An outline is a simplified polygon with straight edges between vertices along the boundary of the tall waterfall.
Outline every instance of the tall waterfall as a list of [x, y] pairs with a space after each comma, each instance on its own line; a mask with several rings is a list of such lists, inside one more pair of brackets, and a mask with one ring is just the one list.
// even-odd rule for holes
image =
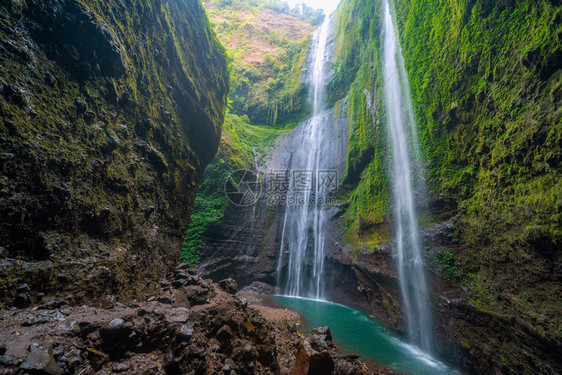
[[431, 351], [432, 343], [432, 334], [428, 291], [421, 252], [419, 230], [417, 224], [414, 202], [413, 181], [413, 157], [418, 155], [416, 131], [410, 98], [409, 88], [398, 39], [393, 20], [390, 0], [386, 0], [384, 10], [383, 51], [383, 72], [387, 120], [392, 143], [392, 166], [394, 217], [396, 236], [395, 240], [396, 262], [403, 301], [404, 314], [410, 339], [427, 351]]
[[278, 266], [278, 275], [281, 280], [282, 267], [286, 264], [284, 272], [285, 294], [292, 296], [305, 296], [319, 299], [323, 297], [324, 252], [325, 232], [327, 217], [322, 205], [310, 203], [326, 196], [327, 191], [317, 184], [318, 172], [333, 168], [333, 156], [332, 149], [334, 145], [330, 138], [330, 125], [333, 121], [333, 114], [325, 108], [325, 89], [327, 78], [326, 68], [328, 36], [330, 27], [330, 17], [326, 17], [322, 25], [313, 35], [312, 57], [309, 70], [311, 74], [311, 98], [313, 106], [313, 117], [298, 127], [294, 132], [288, 164], [289, 169], [293, 174], [303, 171], [314, 180], [313, 189], [304, 189], [300, 191], [293, 185], [288, 195], [300, 201], [296, 204], [286, 204]]

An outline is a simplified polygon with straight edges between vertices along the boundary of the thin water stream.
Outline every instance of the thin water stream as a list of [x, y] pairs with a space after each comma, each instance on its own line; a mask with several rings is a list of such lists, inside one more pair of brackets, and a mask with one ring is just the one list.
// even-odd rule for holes
[[396, 262], [403, 302], [403, 310], [410, 339], [428, 352], [432, 352], [432, 332], [429, 301], [429, 295], [421, 249], [414, 199], [413, 168], [415, 149], [412, 145], [417, 138], [410, 97], [403, 61], [395, 27], [391, 0], [386, 0], [384, 10], [383, 49], [383, 71], [387, 125], [391, 139], [392, 159], [391, 166], [393, 198], [393, 220], [395, 227], [394, 247]]

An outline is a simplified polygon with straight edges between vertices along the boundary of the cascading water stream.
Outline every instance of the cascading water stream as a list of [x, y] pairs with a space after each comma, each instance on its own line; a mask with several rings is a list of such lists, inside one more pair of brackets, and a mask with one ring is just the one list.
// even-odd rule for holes
[[[326, 196], [326, 191], [321, 188], [316, 180], [318, 171], [328, 169], [330, 165], [330, 141], [326, 133], [329, 113], [326, 109], [324, 99], [326, 80], [326, 59], [330, 17], [326, 17], [322, 25], [314, 34], [313, 57], [311, 63], [312, 72], [311, 79], [311, 97], [313, 105], [313, 117], [302, 126], [302, 134], [298, 140], [298, 144], [294, 144], [291, 153], [289, 168], [292, 174], [304, 172], [305, 176], [313, 178], [313, 189], [302, 189], [292, 186], [290, 192], [291, 197], [298, 198], [298, 204], [286, 204], [279, 258], [278, 275], [281, 275], [285, 254], [288, 254], [287, 266], [285, 278], [285, 294], [292, 296], [305, 296], [319, 299], [323, 297], [324, 249], [326, 218], [325, 212], [321, 205], [311, 204], [312, 200]], [[307, 264], [311, 264], [312, 272], [307, 269]], [[312, 257], [312, 261], [306, 262]]]
[[[417, 145], [416, 126], [409, 93], [407, 78], [393, 22], [389, 0], [385, 0], [383, 44], [383, 73], [389, 132], [391, 136], [394, 214], [396, 227], [395, 252], [406, 321], [410, 339], [427, 352], [431, 352], [432, 340], [429, 300], [420, 246], [420, 242], [414, 205], [413, 173], [415, 160], [419, 157], [419, 149]], [[311, 204], [311, 199], [325, 196], [326, 192], [318, 189], [298, 192], [293, 185], [288, 193], [302, 198], [300, 203], [295, 205], [287, 204], [285, 209], [278, 265], [278, 285], [283, 286], [285, 295], [320, 299], [324, 297], [324, 245], [328, 217], [324, 208], [320, 205]], [[342, 157], [336, 150], [329, 127], [334, 115], [325, 108], [325, 89], [328, 76], [326, 66], [330, 19], [326, 18], [323, 24], [314, 34], [311, 64], [311, 97], [313, 104], [313, 117], [295, 130], [288, 147], [290, 156], [283, 165], [293, 173], [297, 171], [308, 171], [315, 175], [319, 171], [334, 168]]]
[[414, 117], [410, 100], [408, 84], [390, 6], [390, 0], [386, 0], [384, 10], [383, 51], [383, 73], [386, 104], [387, 121], [391, 138], [394, 217], [396, 235], [395, 242], [396, 261], [402, 296], [404, 313], [410, 339], [426, 351], [431, 352], [432, 344], [432, 334], [428, 292], [422, 256], [414, 203], [413, 172], [411, 154], [416, 155], [417, 151]]

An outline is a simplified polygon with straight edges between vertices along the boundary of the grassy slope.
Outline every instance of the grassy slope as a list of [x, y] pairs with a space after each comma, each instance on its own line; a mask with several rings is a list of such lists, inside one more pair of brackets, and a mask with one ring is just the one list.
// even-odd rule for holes
[[307, 56], [311, 33], [316, 27], [291, 14], [277, 2], [262, 0], [258, 1], [242, 0], [227, 2], [219, 0], [207, 0], [204, 4], [210, 19], [220, 40], [226, 45], [231, 63], [231, 88], [230, 99], [233, 113], [240, 115], [247, 114], [253, 123], [272, 124], [285, 122], [296, 117], [301, 117], [308, 112], [307, 91], [302, 78]]

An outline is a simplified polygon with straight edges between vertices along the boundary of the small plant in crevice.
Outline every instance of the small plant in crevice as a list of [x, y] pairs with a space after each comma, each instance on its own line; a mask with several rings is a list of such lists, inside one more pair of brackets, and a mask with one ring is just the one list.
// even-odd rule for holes
[[459, 267], [459, 263], [457, 258], [454, 254], [449, 251], [445, 250], [439, 254], [434, 256], [432, 263], [434, 269], [439, 270], [443, 277], [445, 279], [450, 281], [461, 277], [462, 273]]

